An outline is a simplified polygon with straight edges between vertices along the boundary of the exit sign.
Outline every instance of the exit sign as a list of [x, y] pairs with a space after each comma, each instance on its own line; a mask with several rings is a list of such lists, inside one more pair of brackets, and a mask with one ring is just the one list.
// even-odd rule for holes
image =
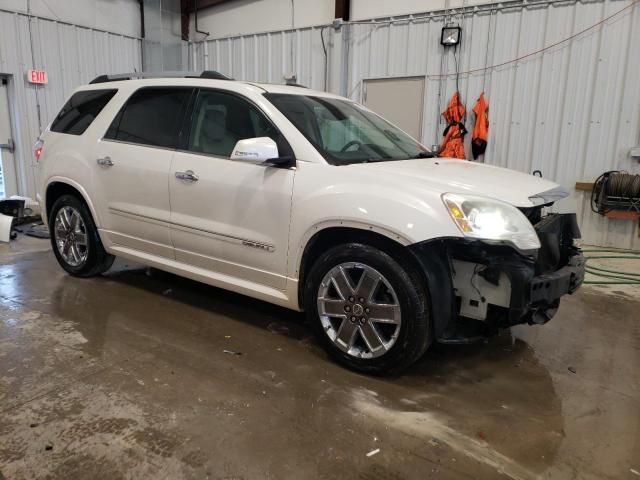
[[47, 72], [43, 70], [30, 69], [27, 74], [27, 78], [29, 83], [38, 84], [48, 84], [48, 79]]

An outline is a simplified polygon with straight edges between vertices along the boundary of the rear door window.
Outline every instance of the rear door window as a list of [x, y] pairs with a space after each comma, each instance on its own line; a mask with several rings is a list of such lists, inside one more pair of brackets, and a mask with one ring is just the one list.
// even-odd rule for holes
[[113, 121], [104, 138], [108, 139], [164, 148], [176, 148], [179, 129], [186, 105], [193, 90], [189, 88], [165, 88], [151, 87], [137, 90], [129, 99]]
[[50, 130], [54, 132], [76, 135], [82, 135], [115, 94], [117, 89], [109, 89], [107, 90], [90, 90], [77, 92], [68, 100], [52, 123]]

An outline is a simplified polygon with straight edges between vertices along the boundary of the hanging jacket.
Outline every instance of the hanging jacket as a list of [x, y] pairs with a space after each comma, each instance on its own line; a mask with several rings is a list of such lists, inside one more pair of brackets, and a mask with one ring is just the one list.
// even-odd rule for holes
[[462, 121], [466, 110], [460, 99], [459, 92], [455, 92], [450, 101], [446, 110], [441, 113], [448, 125], [443, 133], [444, 138], [439, 152], [439, 156], [463, 159], [466, 159], [463, 141], [467, 131]]
[[475, 159], [484, 154], [487, 146], [489, 124], [488, 117], [488, 105], [485, 100], [484, 92], [482, 92], [473, 109], [476, 119], [474, 128], [472, 134], [472, 142], [471, 140], [473, 158]]

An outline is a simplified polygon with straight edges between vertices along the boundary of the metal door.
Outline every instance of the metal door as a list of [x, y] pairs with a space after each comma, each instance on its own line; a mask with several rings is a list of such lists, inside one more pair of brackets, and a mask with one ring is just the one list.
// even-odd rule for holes
[[14, 138], [12, 134], [9, 97], [8, 81], [7, 77], [0, 77], [0, 198], [8, 197], [17, 194], [17, 185], [16, 168], [14, 154]]
[[397, 126], [416, 139], [420, 141], [422, 134], [422, 124], [425, 82], [424, 77], [406, 77], [400, 78], [369, 79], [364, 81], [363, 98], [364, 105]]

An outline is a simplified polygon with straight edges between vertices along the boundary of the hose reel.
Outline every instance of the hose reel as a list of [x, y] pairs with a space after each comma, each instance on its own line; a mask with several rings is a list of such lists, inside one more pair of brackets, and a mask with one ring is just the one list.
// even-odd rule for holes
[[640, 217], [640, 176], [619, 171], [608, 171], [599, 176], [593, 186], [591, 197], [591, 207], [594, 212], [601, 215], [614, 216], [609, 214], [612, 212], [621, 212], [625, 215], [618, 218], [636, 218]]

